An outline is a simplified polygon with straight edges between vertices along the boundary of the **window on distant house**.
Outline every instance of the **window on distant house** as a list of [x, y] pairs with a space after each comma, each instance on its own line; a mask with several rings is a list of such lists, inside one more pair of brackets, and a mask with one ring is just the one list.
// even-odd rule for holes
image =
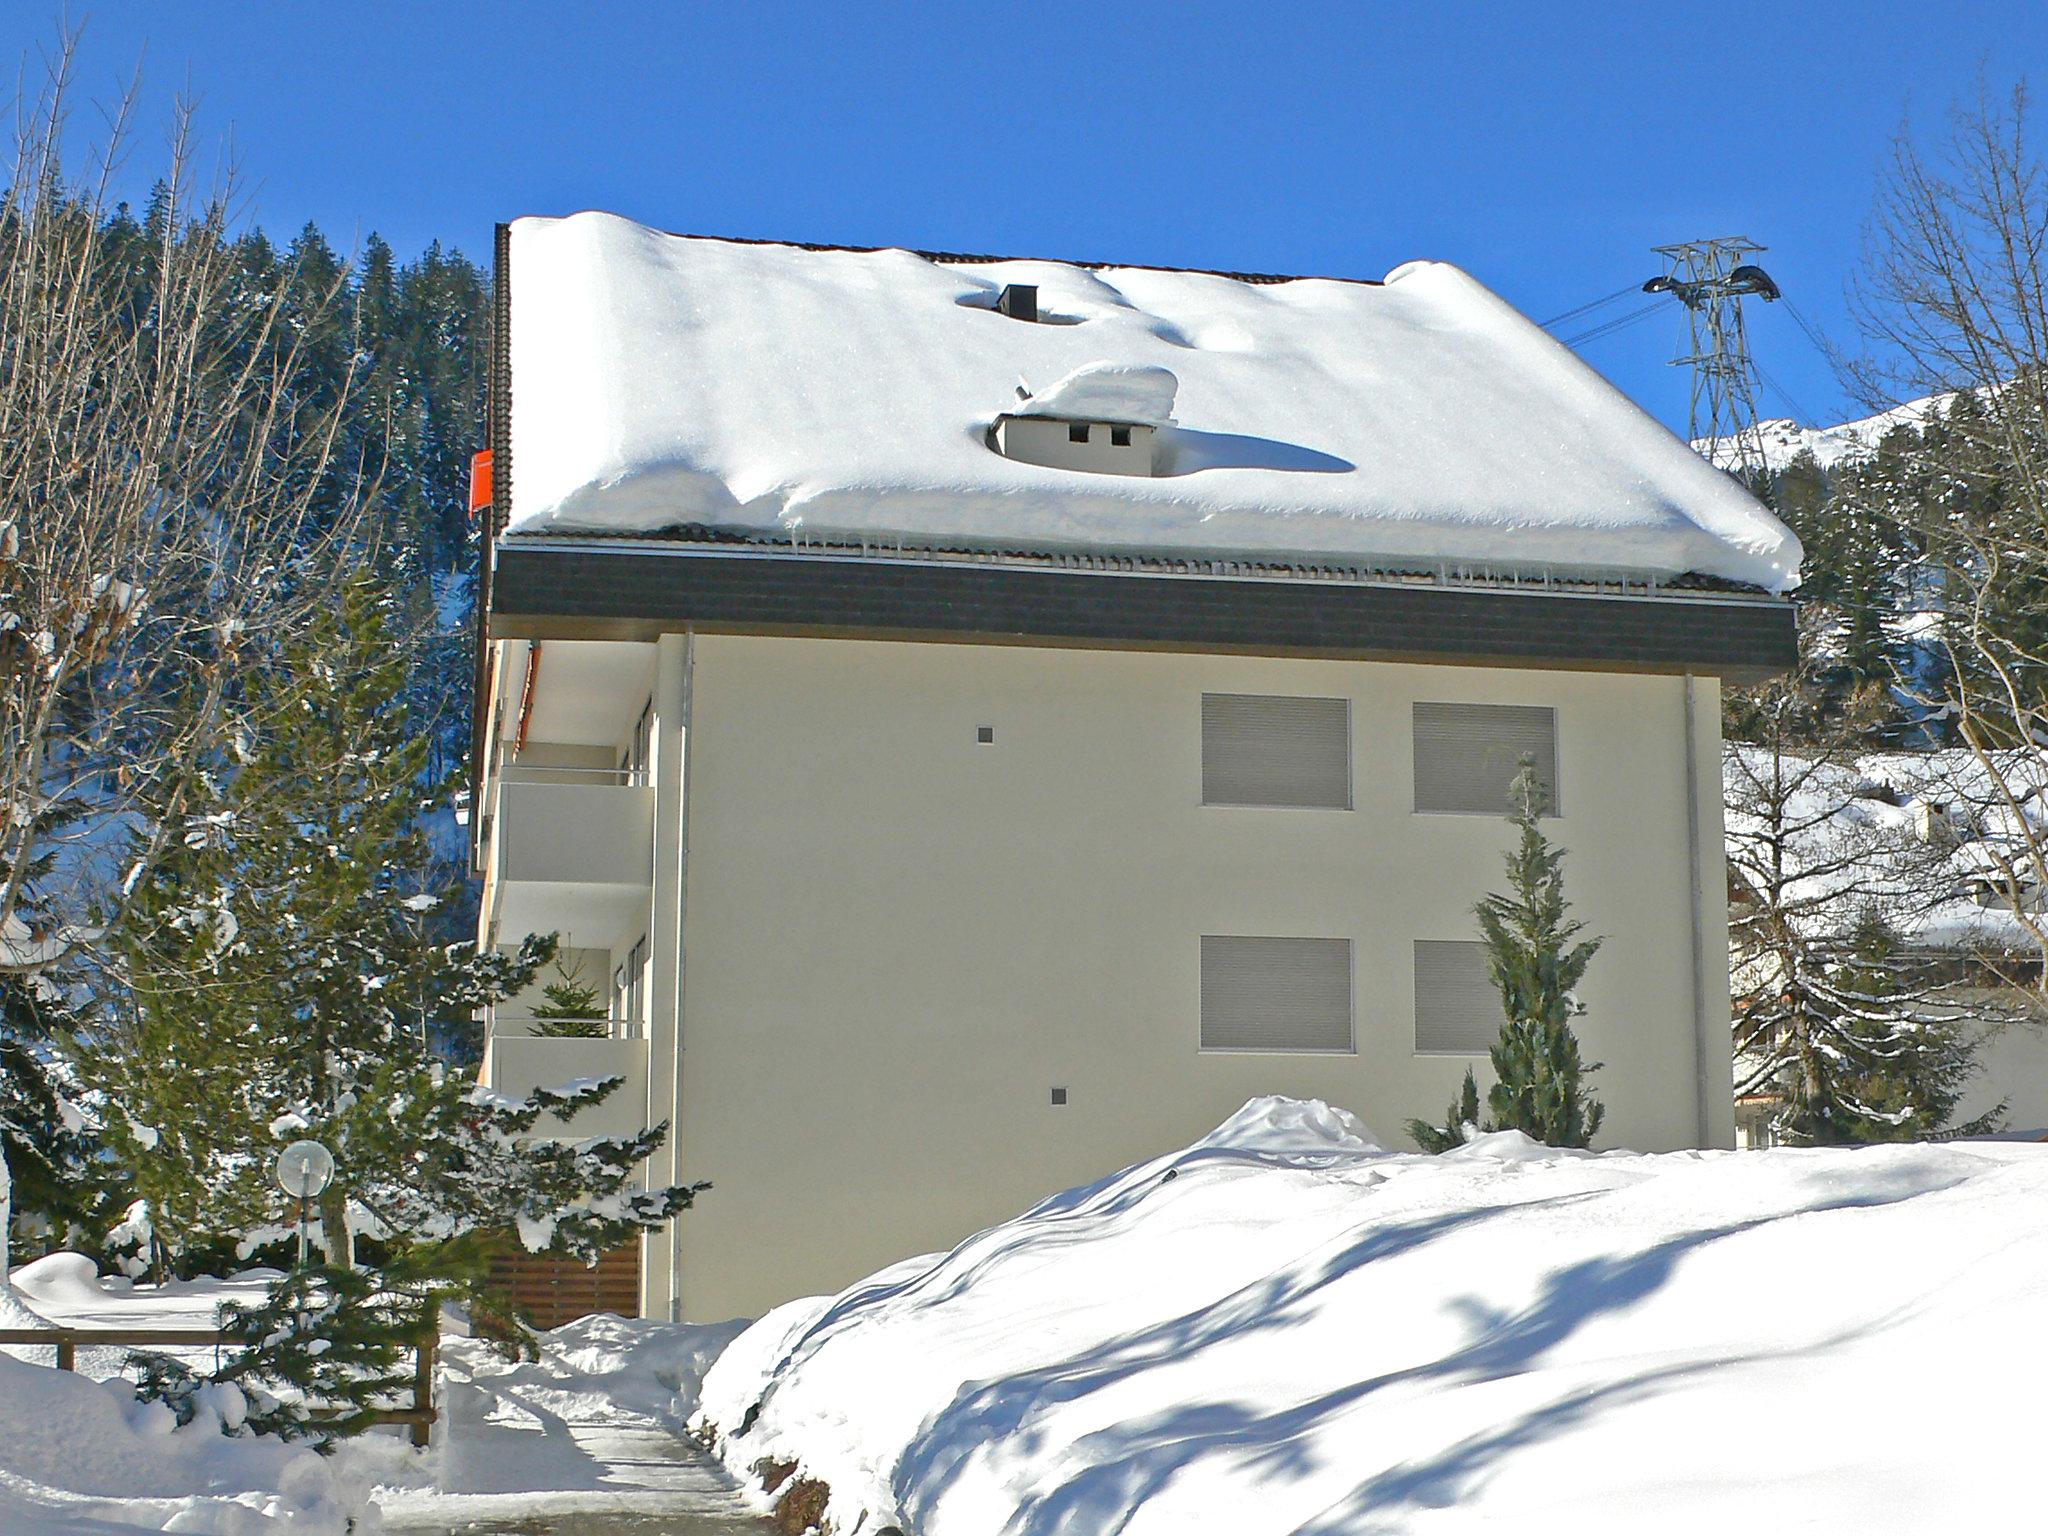
[[1349, 700], [1334, 698], [1207, 693], [1202, 696], [1202, 802], [1206, 805], [1349, 809], [1351, 804]]
[[1351, 941], [1327, 938], [1205, 935], [1201, 939], [1200, 1046], [1210, 1051], [1349, 1053], [1353, 1050]]
[[1091, 429], [1088, 423], [1070, 423], [1068, 429], [1069, 442], [1086, 443], [1090, 441]]
[[1415, 1051], [1419, 1054], [1484, 1055], [1498, 1038], [1503, 1018], [1502, 1001], [1488, 974], [1486, 945], [1477, 941], [1416, 940], [1414, 946]]
[[1414, 808], [1417, 813], [1459, 813], [1504, 816], [1509, 812], [1509, 791], [1524, 755], [1532, 759], [1546, 797], [1547, 815], [1560, 813], [1556, 744], [1556, 713], [1549, 707], [1418, 702], [1413, 705]]

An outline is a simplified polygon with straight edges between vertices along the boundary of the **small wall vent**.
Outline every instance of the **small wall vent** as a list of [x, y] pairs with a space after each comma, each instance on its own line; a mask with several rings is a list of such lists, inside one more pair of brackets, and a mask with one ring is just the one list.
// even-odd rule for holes
[[1011, 318], [1035, 323], [1038, 318], [1037, 289], [1036, 285], [1010, 284], [1002, 287], [995, 306], [999, 312]]

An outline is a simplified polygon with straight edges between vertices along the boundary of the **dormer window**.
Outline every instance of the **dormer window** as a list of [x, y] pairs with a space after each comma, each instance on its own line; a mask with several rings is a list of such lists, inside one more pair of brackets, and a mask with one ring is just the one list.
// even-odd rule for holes
[[989, 446], [1008, 459], [1052, 468], [1087, 473], [1150, 477], [1160, 473], [1155, 461], [1156, 427], [1148, 424], [1083, 420], [1064, 417], [1006, 414], [998, 417], [988, 435]]
[[1088, 473], [1151, 477], [1161, 473], [1159, 432], [1170, 425], [1178, 381], [1169, 370], [1149, 365], [1120, 365], [1102, 362], [1081, 366], [1051, 386], [1036, 392], [1020, 380], [1013, 410], [997, 416], [988, 434], [989, 446], [1006, 457], [1024, 463]]
[[1018, 284], [1008, 284], [1001, 289], [995, 306], [998, 312], [1011, 318], [1031, 322], [1038, 320], [1037, 289], [1036, 285]]

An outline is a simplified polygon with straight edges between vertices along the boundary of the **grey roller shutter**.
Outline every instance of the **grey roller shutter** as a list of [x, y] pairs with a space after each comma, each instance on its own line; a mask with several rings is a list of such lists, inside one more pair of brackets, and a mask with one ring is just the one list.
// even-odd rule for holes
[[1531, 757], [1546, 795], [1547, 814], [1557, 814], [1560, 808], [1557, 768], [1555, 711], [1549, 707], [1417, 702], [1413, 706], [1414, 809], [1419, 813], [1466, 813], [1505, 816], [1509, 809], [1509, 791], [1524, 755]]
[[1419, 1053], [1484, 1055], [1497, 1040], [1504, 1017], [1500, 995], [1488, 976], [1486, 945], [1477, 941], [1414, 941], [1415, 1050]]
[[1206, 1050], [1286, 1052], [1350, 1052], [1353, 1048], [1351, 943], [1345, 939], [1247, 936], [1202, 936], [1200, 1046]]
[[1202, 697], [1203, 804], [1218, 805], [1349, 809], [1351, 804], [1349, 700], [1333, 698], [1206, 693]]

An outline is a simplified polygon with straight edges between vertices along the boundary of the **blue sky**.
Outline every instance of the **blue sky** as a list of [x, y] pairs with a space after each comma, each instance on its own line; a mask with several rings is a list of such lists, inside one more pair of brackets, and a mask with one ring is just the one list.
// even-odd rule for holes
[[[816, 4], [736, 3], [198, 3], [71, 3], [87, 28], [82, 87], [103, 97], [144, 57], [153, 132], [170, 92], [190, 80], [210, 131], [232, 130], [264, 225], [286, 233], [313, 218], [342, 246], [374, 228], [407, 255], [435, 238], [484, 256], [495, 220], [599, 206], [680, 231], [1371, 277], [1415, 256], [1457, 261], [1540, 321], [1654, 273], [1649, 246], [1681, 238], [1744, 233], [1771, 247], [1762, 260], [1807, 317], [1847, 337], [1843, 296], [1886, 141], [1908, 114], [1928, 127], [1982, 75], [1999, 88], [2030, 73], [2048, 89], [2048, 8], [2039, 0], [1870, 0], [1857, 4], [1368, 3]], [[1676, 307], [1586, 347], [1587, 358], [1672, 425], [1685, 422]], [[1785, 313], [1752, 306], [1753, 342], [1781, 394], [1766, 390], [1765, 412], [1836, 418], [1850, 410], [1825, 363]], [[56, 6], [1, 0], [18, 52], [53, 36]]]

